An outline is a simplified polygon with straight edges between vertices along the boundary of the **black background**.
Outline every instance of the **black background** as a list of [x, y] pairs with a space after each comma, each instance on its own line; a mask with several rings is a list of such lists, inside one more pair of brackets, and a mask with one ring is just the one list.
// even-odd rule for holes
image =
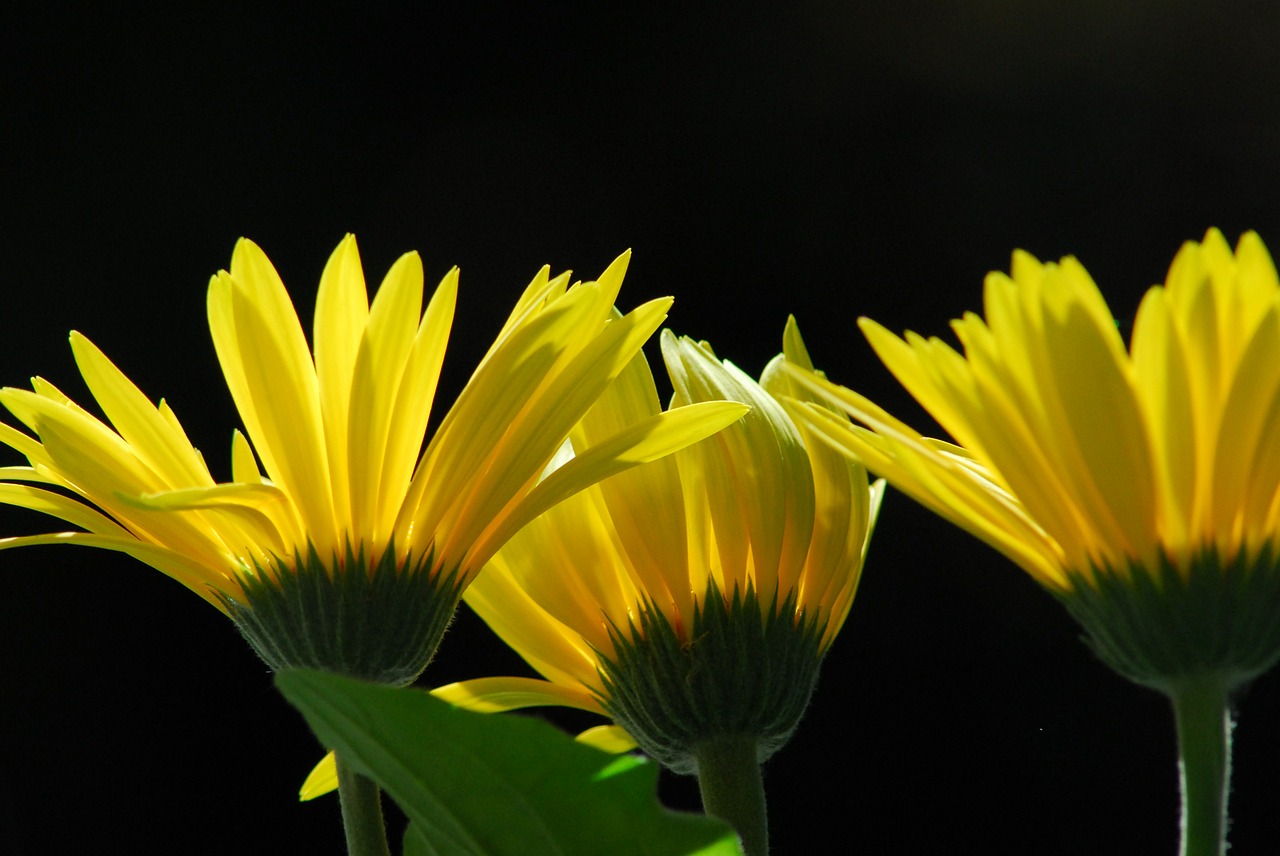
[[[442, 396], [455, 395], [523, 285], [543, 262], [590, 278], [627, 246], [635, 250], [621, 305], [674, 293], [671, 329], [702, 338], [754, 375], [778, 348], [787, 313], [796, 314], [819, 366], [923, 427], [929, 424], [869, 351], [853, 323], [863, 313], [894, 328], [944, 334], [948, 320], [981, 305], [981, 278], [1021, 246], [1045, 258], [1077, 254], [1125, 320], [1183, 242], [1218, 224], [1232, 241], [1247, 227], [1280, 246], [1279, 12], [1273, 4], [1023, 2], [1005, 1], [799, 2], [772, 5], [450, 4], [183, 6], [171, 15], [38, 3], [13, 3], [3, 20], [2, 211], [0, 382], [19, 386], [37, 372], [85, 401], [65, 338], [72, 327], [90, 335], [151, 397], [167, 396], [217, 475], [226, 479], [234, 414], [204, 326], [205, 285], [241, 234], [259, 241], [278, 267], [308, 324], [319, 270], [345, 231], [357, 233], [371, 286], [402, 251], [421, 250], [430, 282], [458, 263], [463, 286]], [[1008, 561], [891, 492], [853, 614], [829, 656], [810, 712], [792, 743], [766, 768], [776, 853], [814, 853], [833, 837], [852, 853], [1173, 853], [1178, 792], [1171, 717], [1162, 698], [1126, 684], [1093, 660], [1064, 612]], [[251, 853], [342, 852], [335, 803], [296, 804], [293, 795], [318, 747], [253, 656], [218, 612], [147, 566], [97, 551], [45, 548], [0, 554], [0, 852]], [[1280, 681], [1272, 674], [1251, 688], [1237, 732], [1233, 853], [1269, 853], [1280, 839]], [[462, 613], [426, 678], [431, 684], [523, 669], [472, 615]], [[695, 808], [693, 783], [663, 775], [665, 802]], [[48, 521], [6, 511], [4, 533], [49, 531]]]

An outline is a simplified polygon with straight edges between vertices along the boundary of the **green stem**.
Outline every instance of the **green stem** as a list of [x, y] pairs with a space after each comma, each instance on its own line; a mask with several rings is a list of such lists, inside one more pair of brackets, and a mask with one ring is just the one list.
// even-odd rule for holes
[[698, 781], [705, 812], [730, 824], [740, 837], [746, 856], [766, 856], [768, 849], [767, 810], [760, 765], [757, 758], [758, 739], [752, 736], [740, 735], [727, 735], [710, 739], [694, 747]]
[[341, 810], [346, 838], [348, 856], [390, 856], [381, 806], [379, 788], [373, 781], [353, 771], [342, 761], [341, 756], [336, 756]]
[[1227, 803], [1230, 774], [1231, 735], [1232, 725], [1228, 699], [1228, 686], [1220, 675], [1209, 674], [1184, 679], [1171, 688], [1170, 693], [1174, 708], [1179, 743], [1182, 799], [1182, 835], [1181, 856], [1222, 856], [1226, 853]]

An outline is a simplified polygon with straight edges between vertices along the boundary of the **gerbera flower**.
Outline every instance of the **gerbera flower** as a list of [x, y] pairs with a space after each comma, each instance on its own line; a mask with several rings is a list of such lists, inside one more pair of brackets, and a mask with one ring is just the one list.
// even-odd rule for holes
[[208, 312], [215, 348], [248, 436], [234, 433], [231, 482], [217, 484], [166, 402], [154, 405], [85, 336], [70, 334], [77, 365], [110, 425], [88, 413], [40, 377], [29, 390], [5, 388], [0, 400], [35, 436], [0, 424], [0, 439], [27, 457], [30, 466], [3, 468], [0, 500], [53, 515], [83, 530], [3, 539], [0, 548], [57, 542], [123, 551], [165, 572], [228, 614], [273, 669], [305, 665], [395, 684], [411, 682], [432, 655], [462, 591], [498, 547], [527, 520], [586, 485], [703, 437], [739, 416], [740, 405], [718, 404], [666, 414], [625, 427], [543, 481], [538, 478], [569, 432], [663, 320], [670, 299], [655, 300], [622, 317], [613, 307], [630, 255], [621, 256], [595, 281], [570, 286], [568, 273], [552, 278], [544, 267], [526, 288], [487, 354], [422, 451], [455, 306], [458, 270], [447, 272], [423, 311], [423, 265], [415, 252], [395, 262], [370, 306], [354, 237], [342, 240], [323, 271], [316, 303], [313, 356], [288, 294], [266, 255], [248, 239], [237, 243], [230, 267], [209, 282]]
[[[849, 613], [878, 509], [883, 485], [869, 486], [862, 465], [806, 437], [775, 400], [774, 393], [801, 394], [779, 370], [781, 355], [767, 367], [759, 384], [728, 362], [719, 362], [708, 345], [663, 332], [662, 349], [675, 390], [673, 406], [724, 399], [751, 405], [747, 416], [715, 436], [672, 456], [599, 483], [543, 514], [499, 549], [465, 597], [478, 615], [547, 679], [487, 678], [441, 688], [436, 695], [472, 709], [494, 711], [534, 705], [565, 705], [609, 715], [617, 725], [591, 729], [583, 739], [617, 751], [636, 745], [675, 771], [698, 774], [708, 811], [732, 821], [747, 843], [747, 853], [764, 852], [765, 831], [758, 765], [786, 742], [807, 706], [823, 657]], [[585, 449], [632, 422], [655, 419], [662, 411], [647, 363], [639, 356], [573, 432], [566, 467]], [[789, 359], [809, 364], [794, 321], [783, 338]]]
[[1173, 261], [1165, 285], [1149, 289], [1138, 312], [1129, 349], [1097, 287], [1075, 258], [1044, 264], [1024, 252], [1014, 253], [1011, 277], [993, 272], [985, 282], [985, 319], [971, 313], [951, 325], [965, 352], [909, 332], [903, 340], [868, 319], [859, 322], [879, 357], [959, 445], [927, 439], [865, 398], [794, 365], [789, 372], [817, 396], [863, 424], [855, 425], [811, 404], [796, 404], [791, 411], [814, 430], [931, 509], [986, 541], [1028, 571], [1081, 621], [1096, 652], [1120, 673], [1173, 698], [1183, 753], [1184, 853], [1220, 853], [1224, 843], [1230, 692], [1272, 666], [1280, 655], [1280, 575], [1277, 570], [1280, 506], [1280, 290], [1274, 265], [1257, 234], [1243, 235], [1234, 254], [1218, 230], [1210, 230], [1201, 244], [1186, 243]]

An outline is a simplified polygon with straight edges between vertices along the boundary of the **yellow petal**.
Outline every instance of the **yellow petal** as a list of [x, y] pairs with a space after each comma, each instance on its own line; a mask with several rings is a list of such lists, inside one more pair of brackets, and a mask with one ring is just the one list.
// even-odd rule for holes
[[[155, 490], [167, 487], [137, 456], [133, 450], [114, 432], [79, 408], [66, 406], [51, 399], [26, 390], [7, 388], [0, 393], [0, 401], [23, 422], [38, 428], [42, 442], [38, 454], [31, 456], [32, 461], [48, 464], [64, 474], [74, 474], [78, 480], [83, 479], [76, 462], [85, 462], [92, 473], [107, 470], [117, 474], [114, 481], [107, 481], [111, 489], [131, 485], [147, 490]], [[48, 435], [51, 430], [67, 442], [50, 447]], [[10, 436], [16, 444], [23, 435], [13, 432]]]
[[414, 531], [418, 537], [430, 538], [440, 526], [441, 518], [451, 512], [456, 516], [469, 482], [473, 480], [563, 350], [563, 343], [573, 339], [575, 329], [590, 309], [591, 291], [577, 290], [567, 294], [555, 304], [512, 332], [477, 370], [437, 429], [413, 478], [410, 493], [396, 525], [397, 531]]
[[663, 320], [670, 301], [664, 299], [647, 303], [620, 319], [609, 322], [568, 361], [539, 385], [510, 423], [502, 441], [495, 446], [465, 494], [458, 498], [444, 518], [449, 540], [437, 545], [445, 554], [458, 554], [466, 544], [476, 541], [517, 492], [543, 469], [569, 432], [628, 363]]
[[71, 347], [84, 380], [100, 406], [120, 434], [152, 471], [170, 486], [213, 485], [213, 480], [183, 432], [174, 430], [174, 426], [118, 368], [87, 338], [73, 331], [70, 336]]
[[621, 727], [614, 725], [600, 725], [585, 730], [575, 737], [577, 741], [611, 754], [620, 754], [637, 748], [635, 740]]
[[60, 482], [43, 474], [34, 467], [24, 466], [9, 466], [0, 468], [0, 479], [11, 481], [28, 482], [48, 484], [62, 484]]
[[369, 313], [367, 290], [355, 237], [348, 233], [333, 252], [322, 273], [316, 300], [314, 320], [314, 355], [331, 477], [334, 481], [335, 512], [339, 520], [349, 520], [351, 515], [348, 478], [347, 439], [352, 382], [362, 334], [365, 329]]
[[[423, 273], [421, 261], [417, 253], [409, 253], [398, 259], [386, 276], [374, 299], [355, 365], [351, 391], [351, 413], [348, 435], [347, 465], [351, 494], [351, 536], [356, 540], [373, 539], [384, 468], [386, 448], [396, 403], [395, 399], [421, 316]], [[389, 533], [378, 533], [382, 537], [389, 537]]]
[[[683, 400], [700, 401], [726, 399], [748, 403], [752, 409], [741, 421], [681, 456], [682, 474], [685, 460], [702, 470], [707, 499], [701, 504], [710, 518], [725, 591], [743, 590], [750, 579], [761, 598], [769, 602], [776, 591], [795, 588], [805, 561], [813, 528], [814, 498], [810, 460], [800, 434], [777, 401], [731, 363], [717, 361], [709, 350], [687, 339], [679, 340], [665, 330], [662, 339], [663, 352], [677, 390]], [[744, 496], [770, 497], [770, 502], [742, 502]]]
[[[495, 611], [503, 613], [496, 621], [505, 624], [521, 621], [547, 626], [537, 640], [506, 639], [513, 646], [546, 662], [556, 649], [558, 658], [576, 660], [566, 646], [577, 649], [582, 643], [565, 634], [570, 627], [595, 650], [607, 650], [613, 645], [608, 633], [609, 622], [625, 627], [632, 609], [641, 597], [632, 576], [643, 579], [653, 574], [639, 575], [636, 561], [630, 559], [617, 534], [612, 511], [596, 485], [560, 502], [522, 528], [486, 565], [476, 581], [483, 581], [483, 590], [467, 601], [490, 622]], [[594, 659], [586, 658], [591, 665], [576, 673], [576, 680], [594, 682]], [[548, 563], [564, 563], [564, 572], [553, 572]], [[660, 604], [661, 589], [651, 596]]]
[[464, 562], [464, 568], [478, 568], [512, 535], [540, 513], [581, 489], [632, 467], [664, 456], [715, 433], [742, 417], [749, 409], [737, 402], [706, 402], [655, 415], [634, 425], [614, 437], [596, 444], [551, 474], [524, 497], [510, 514], [478, 540]]
[[434, 689], [431, 694], [458, 707], [481, 713], [494, 713], [539, 706], [565, 706], [596, 713], [602, 712], [599, 703], [586, 691], [535, 679], [514, 677], [494, 677], [457, 682]]
[[309, 801], [338, 789], [338, 779], [335, 754], [330, 750], [325, 756], [310, 772], [299, 791], [299, 801]]
[[1247, 515], [1245, 505], [1249, 498], [1248, 485], [1254, 481], [1260, 462], [1257, 451], [1265, 432], [1273, 433], [1277, 396], [1280, 392], [1280, 372], [1275, 371], [1280, 362], [1280, 312], [1273, 306], [1246, 346], [1221, 413], [1222, 426], [1214, 459], [1214, 478], [1212, 487], [1213, 531], [1218, 542], [1230, 548], [1238, 545], [1245, 535], [1243, 528], [1247, 520], [1261, 520], [1271, 497], [1266, 495], [1261, 514]]
[[429, 303], [418, 330], [395, 396], [394, 417], [390, 422], [383, 468], [383, 487], [379, 493], [374, 539], [389, 537], [410, 485], [413, 471], [419, 457], [429, 421], [454, 315], [458, 282], [458, 270], [456, 266], [442, 279]]
[[[4, 423], [0, 423], [0, 441], [17, 451], [33, 463], [48, 463], [48, 457], [39, 441], [19, 431]], [[7, 407], [12, 399], [9, 393], [13, 392], [22, 393], [26, 391], [7, 388], [0, 390], [0, 403]]]
[[785, 367], [799, 382], [875, 432], [854, 425], [823, 408], [797, 402], [790, 411], [824, 441], [861, 459], [869, 470], [883, 476], [918, 502], [995, 547], [1047, 586], [1061, 587], [1066, 583], [1062, 574], [1060, 548], [1028, 517], [1018, 501], [995, 485], [975, 462], [966, 462], [958, 446], [948, 454], [942, 444], [932, 444], [862, 396], [789, 365]]
[[517, 301], [500, 331], [479, 365], [481, 366], [504, 345], [508, 337], [515, 331], [523, 326], [566, 293], [571, 273], [566, 270], [552, 279], [549, 274], [550, 268], [545, 266], [538, 271]]
[[1157, 287], [1149, 290], [1140, 305], [1135, 322], [1131, 348], [1137, 389], [1151, 434], [1157, 480], [1160, 486], [1162, 539], [1168, 547], [1186, 557], [1193, 548], [1191, 530], [1196, 516], [1197, 432], [1204, 429], [1195, 418], [1192, 385], [1186, 358], [1185, 345], [1166, 298], [1165, 289]]
[[324, 445], [317, 377], [298, 319], [282, 283], [263, 253], [251, 241], [240, 241], [233, 256], [231, 274], [210, 285], [210, 322], [219, 358], [249, 434], [270, 475], [294, 500], [308, 533], [323, 554], [338, 547], [327, 452]]
[[[530, 563], [537, 563], [537, 554], [528, 553], [513, 544], [512, 549], [499, 552], [463, 595], [467, 604], [514, 650], [545, 678], [561, 686], [576, 689], [599, 684], [597, 650], [608, 650], [607, 618], [598, 612], [582, 616], [581, 626], [589, 631], [582, 633], [578, 623], [566, 615], [564, 624], [550, 610], [559, 606], [563, 614], [564, 604], [555, 602], [554, 594], [548, 604], [539, 603], [520, 583], [530, 575], [523, 573]], [[554, 581], [548, 581], [546, 588], [554, 588]]]
[[233, 432], [232, 451], [232, 473], [233, 481], [251, 484], [260, 483], [264, 480], [255, 460], [254, 453], [246, 437], [238, 429]]
[[[689, 557], [686, 533], [686, 516], [680, 488], [680, 474], [674, 455], [633, 468], [598, 483], [600, 497], [596, 504], [584, 497], [581, 504], [568, 499], [549, 514], [561, 509], [563, 514], [588, 514], [577, 507], [602, 504], [608, 511], [593, 513], [606, 515], [618, 542], [603, 549], [630, 558], [630, 566], [645, 593], [664, 609], [671, 609], [673, 619], [684, 616], [692, 620], [693, 600], [689, 580]], [[573, 431], [575, 448], [588, 448], [635, 423], [663, 412], [645, 354], [638, 353]], [[589, 544], [605, 540], [603, 535], [595, 539], [585, 535], [578, 541]], [[612, 616], [612, 603], [601, 601]], [[665, 533], [662, 538], [653, 538], [654, 531]]]
[[214, 593], [219, 591], [231, 594], [239, 593], [238, 583], [231, 573], [218, 573], [207, 564], [176, 551], [138, 540], [131, 536], [100, 535], [95, 533], [65, 532], [40, 535], [0, 538], [0, 550], [29, 546], [61, 544], [105, 549], [124, 553], [157, 569], [181, 583], [221, 611], [225, 609]]
[[125, 537], [128, 533], [114, 521], [85, 504], [53, 492], [25, 485], [0, 483], [0, 503], [22, 507], [52, 516], [93, 533]]
[[287, 499], [280, 490], [266, 483], [229, 483], [207, 488], [199, 488], [134, 495], [120, 494], [117, 498], [127, 506], [148, 511], [166, 512], [207, 510], [218, 516], [221, 524], [210, 528], [236, 536], [238, 544], [258, 546], [259, 550], [254, 558], [289, 556], [296, 546], [305, 542], [305, 538], [297, 527]]
[[1128, 361], [1111, 318], [1100, 308], [1101, 298], [1092, 282], [1080, 283], [1081, 272], [1068, 277], [1060, 303], [1054, 293], [1047, 299], [1043, 346], [1046, 384], [1040, 388], [1045, 397], [1056, 396], [1049, 410], [1059, 417], [1058, 449], [1073, 448], [1073, 454], [1058, 463], [1078, 482], [1083, 508], [1098, 534], [1093, 553], [1120, 565], [1122, 557], [1149, 563], [1155, 562], [1155, 491], [1151, 449], [1132, 383]]

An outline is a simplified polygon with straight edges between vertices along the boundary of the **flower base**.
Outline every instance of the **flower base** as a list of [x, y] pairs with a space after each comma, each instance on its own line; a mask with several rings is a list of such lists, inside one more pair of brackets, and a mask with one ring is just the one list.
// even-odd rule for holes
[[1213, 551], [1204, 551], [1193, 560], [1189, 570], [1180, 571], [1164, 558], [1154, 573], [1145, 568], [1101, 569], [1089, 576], [1072, 575], [1072, 590], [1056, 596], [1085, 629], [1087, 645], [1109, 666], [1132, 681], [1170, 695], [1183, 679], [1215, 674], [1231, 692], [1271, 668], [1280, 658], [1280, 571], [1274, 549], [1266, 547], [1250, 560], [1242, 556], [1225, 563]]
[[273, 671], [295, 668], [316, 669], [392, 686], [410, 685], [430, 662], [453, 615], [462, 592], [453, 575], [432, 578], [427, 572], [429, 561], [397, 563], [394, 547], [389, 547], [375, 566], [367, 567], [363, 552], [356, 554], [348, 547], [343, 562], [324, 563], [312, 547], [305, 558], [296, 554], [291, 567], [279, 561], [242, 580], [243, 599], [222, 595], [223, 604], [243, 636]]
[[611, 628], [614, 649], [612, 657], [601, 651], [602, 676], [606, 687], [600, 701], [616, 722], [630, 733], [645, 752], [671, 770], [684, 774], [697, 773], [696, 747], [726, 736], [755, 738], [757, 762], [763, 762], [787, 742], [802, 717], [817, 682], [822, 656], [823, 628], [796, 612], [794, 592], [785, 602], [762, 607], [751, 587], [727, 600], [713, 582], [695, 610], [690, 634], [682, 637], [655, 605], [647, 604], [627, 630]]

